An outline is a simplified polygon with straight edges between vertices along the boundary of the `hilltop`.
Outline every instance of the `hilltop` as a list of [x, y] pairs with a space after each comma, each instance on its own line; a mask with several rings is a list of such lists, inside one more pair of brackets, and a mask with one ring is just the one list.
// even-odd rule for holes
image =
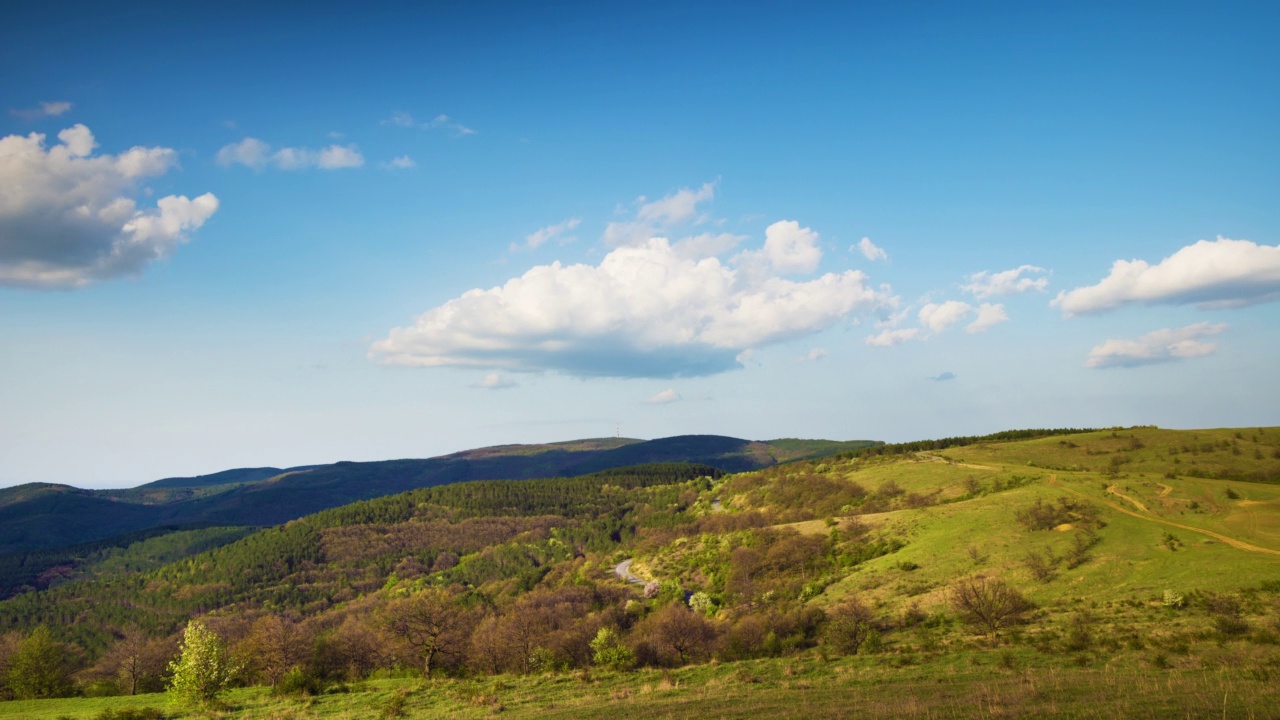
[[[934, 715], [979, 694], [984, 714], [1128, 717], [1256, 715], [1280, 700], [1271, 678], [1280, 666], [1280, 428], [1173, 431], [1140, 427], [1094, 431], [1033, 431], [869, 447], [732, 474], [710, 465], [660, 464], [614, 469], [574, 478], [458, 482], [357, 502], [244, 536], [200, 555], [132, 571], [118, 566], [0, 603], [0, 629], [25, 633], [43, 623], [87, 654], [82, 684], [113, 677], [118, 628], [136, 626], [161, 639], [201, 616], [250, 664], [243, 683], [268, 683], [278, 669], [261, 659], [269, 627], [286, 627], [304, 641], [285, 664], [314, 688], [345, 687], [350, 695], [289, 711], [324, 716], [377, 714], [395, 701], [408, 713], [479, 715], [503, 705], [514, 714], [580, 716], [641, 712], [651, 700], [673, 715], [749, 716], [754, 707], [802, 708], [813, 717], [849, 713], [847, 690], [857, 687], [869, 716]], [[452, 623], [427, 679], [367, 684], [365, 678], [423, 671], [423, 654], [397, 626], [412, 608], [428, 608]], [[245, 690], [234, 696], [238, 707], [265, 717], [285, 701]], [[1007, 612], [990, 612], [963, 600], [1002, 592]]]

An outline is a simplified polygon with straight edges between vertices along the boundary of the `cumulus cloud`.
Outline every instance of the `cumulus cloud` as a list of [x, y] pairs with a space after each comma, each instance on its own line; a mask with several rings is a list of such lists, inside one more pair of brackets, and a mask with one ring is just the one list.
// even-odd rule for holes
[[855, 247], [868, 261], [881, 261], [888, 260], [887, 252], [873, 243], [869, 237], [863, 237]]
[[1002, 304], [983, 303], [977, 310], [977, 318], [965, 328], [966, 332], [971, 333], [983, 332], [991, 327], [1006, 321], [1009, 319]]
[[1135, 340], [1111, 339], [1091, 349], [1085, 365], [1090, 368], [1133, 367], [1170, 362], [1182, 359], [1206, 356], [1216, 351], [1217, 345], [1211, 342], [1202, 342], [1200, 338], [1221, 333], [1227, 328], [1227, 324], [1213, 324], [1204, 322], [1176, 329], [1162, 329], [1146, 334]]
[[669, 388], [649, 397], [644, 401], [648, 404], [668, 404], [682, 400], [681, 396], [673, 389]]
[[383, 164], [383, 168], [391, 170], [412, 169], [418, 166], [408, 155], [401, 155]]
[[754, 272], [774, 272], [780, 274], [810, 273], [816, 269], [822, 257], [822, 252], [818, 244], [818, 234], [794, 221], [778, 221], [766, 227], [766, 238], [763, 249], [743, 251], [734, 260]]
[[779, 266], [787, 271], [813, 266], [804, 247], [782, 241], [774, 254], [758, 251], [778, 261], [770, 273], [751, 272], [713, 257], [698, 259], [681, 256], [665, 238], [654, 238], [640, 245], [615, 248], [597, 265], [540, 265], [496, 288], [471, 290], [421, 315], [413, 325], [395, 329], [371, 347], [370, 356], [385, 363], [418, 366], [456, 366], [528, 371], [553, 370], [576, 376], [663, 377], [708, 375], [742, 367], [738, 359], [744, 351], [812, 334], [852, 316], [893, 307], [897, 302], [886, 287], [870, 288], [862, 272], [829, 273], [807, 281], [787, 280]]
[[39, 103], [35, 108], [10, 109], [10, 114], [28, 121], [32, 121], [50, 117], [62, 116], [72, 108], [72, 103], [65, 101], [45, 101]]
[[498, 373], [494, 372], [487, 374], [472, 387], [483, 389], [494, 390], [514, 387], [518, 384]]
[[223, 166], [242, 165], [259, 171], [269, 166], [279, 169], [292, 171], [316, 168], [326, 170], [360, 167], [364, 165], [365, 160], [355, 145], [332, 145], [320, 149], [283, 147], [273, 151], [269, 144], [257, 138], [247, 137], [239, 142], [226, 145], [218, 151], [214, 161]]
[[602, 239], [610, 248], [643, 244], [654, 237], [667, 235], [671, 229], [686, 225], [697, 224], [705, 218], [698, 213], [698, 206], [713, 199], [715, 192], [715, 183], [706, 183], [698, 189], [683, 188], [658, 200], [648, 201], [643, 195], [635, 201], [638, 206], [634, 219], [607, 223]]
[[936, 376], [932, 376], [926, 379], [938, 382], [941, 382], [953, 380], [957, 377], [952, 371], [945, 371]]
[[1067, 316], [1100, 313], [1133, 303], [1154, 304], [1195, 304], [1202, 308], [1221, 308], [1245, 306], [1280, 298], [1280, 246], [1259, 245], [1247, 240], [1234, 240], [1219, 236], [1215, 241], [1203, 240], [1182, 248], [1153, 266], [1142, 260], [1116, 260], [1109, 275], [1096, 285], [1061, 292], [1051, 303]]
[[[550, 240], [560, 238], [566, 241], [573, 239], [567, 234], [580, 225], [582, 219], [574, 217], [562, 222], [541, 228], [526, 236], [522, 247], [532, 250], [537, 249]], [[520, 245], [514, 243], [511, 247], [512, 250], [520, 249]]]
[[175, 247], [189, 240], [189, 233], [203, 225], [218, 208], [218, 199], [209, 192], [194, 198], [171, 195], [158, 199], [154, 208], [140, 208], [134, 197], [145, 178], [161, 176], [177, 165], [177, 152], [163, 147], [134, 147], [117, 155], [92, 153], [98, 144], [89, 128], [80, 123], [57, 134], [59, 143], [47, 148], [45, 134], [11, 135], [0, 139], [0, 283], [32, 287], [79, 287], [93, 281], [139, 273], [153, 260], [167, 256]]
[[967, 303], [960, 301], [950, 300], [942, 303], [929, 303], [922, 307], [918, 313], [918, 317], [922, 325], [934, 333], [940, 332], [964, 319], [974, 311], [973, 307]]
[[865, 339], [866, 344], [875, 347], [891, 347], [899, 345], [912, 340], [919, 339], [921, 332], [920, 328], [913, 328], [895, 329], [889, 328], [875, 335], [869, 336]]
[[[1042, 292], [1047, 288], [1048, 280], [1045, 269], [1031, 265], [1022, 265], [1016, 268], [994, 273], [983, 271], [970, 275], [966, 284], [961, 287], [981, 300], [996, 296], [1005, 296], [1034, 291]], [[1040, 277], [1030, 277], [1037, 274]]]
[[828, 356], [829, 352], [825, 349], [821, 348], [814, 348], [809, 351], [809, 353], [802, 359], [810, 362], [814, 362], [822, 359]]

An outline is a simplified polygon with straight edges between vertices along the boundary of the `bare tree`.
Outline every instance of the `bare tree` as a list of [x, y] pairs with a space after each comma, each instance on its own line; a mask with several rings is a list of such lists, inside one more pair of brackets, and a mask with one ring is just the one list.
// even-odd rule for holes
[[298, 624], [290, 618], [279, 615], [266, 615], [257, 619], [240, 645], [241, 650], [252, 667], [266, 679], [273, 688], [292, 669], [306, 662], [311, 640]]
[[1000, 629], [1018, 622], [1034, 605], [1022, 595], [997, 578], [988, 578], [980, 575], [957, 581], [951, 588], [950, 598], [952, 606], [958, 611], [965, 622], [985, 630], [989, 636], [995, 637]]
[[464, 652], [467, 644], [470, 615], [457, 604], [454, 596], [442, 589], [430, 588], [404, 598], [395, 600], [387, 605], [383, 617], [387, 628], [416, 650], [422, 661], [424, 676], [429, 677], [432, 669], [439, 660], [452, 660]]

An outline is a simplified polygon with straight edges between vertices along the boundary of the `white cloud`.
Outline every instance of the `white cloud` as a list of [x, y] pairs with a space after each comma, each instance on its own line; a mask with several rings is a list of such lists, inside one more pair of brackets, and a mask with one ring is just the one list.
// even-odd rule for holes
[[876, 335], [869, 336], [865, 339], [865, 343], [870, 346], [877, 347], [893, 347], [919, 338], [921, 332], [919, 328], [907, 328], [903, 329], [886, 329]]
[[814, 362], [822, 359], [828, 356], [829, 352], [825, 349], [821, 348], [814, 348], [809, 351], [809, 353], [802, 359], [810, 362]]
[[669, 388], [649, 397], [644, 401], [648, 404], [668, 404], [682, 400], [681, 396], [673, 389]]
[[239, 142], [226, 145], [218, 151], [215, 160], [221, 166], [243, 165], [260, 171], [269, 165], [282, 170], [301, 170], [316, 168], [327, 170], [360, 167], [364, 165], [364, 158], [355, 145], [332, 145], [319, 149], [284, 147], [273, 152], [269, 144], [256, 138], [247, 137]]
[[11, 109], [9, 114], [30, 121], [38, 120], [43, 118], [60, 116], [69, 111], [72, 107], [72, 103], [65, 101], [46, 101], [40, 103], [34, 108]]
[[[1005, 296], [1034, 291], [1043, 292], [1047, 287], [1049, 278], [1042, 276], [1048, 272], [1042, 268], [1031, 265], [1022, 265], [1016, 268], [994, 273], [983, 271], [970, 275], [967, 284], [961, 288], [981, 300], [996, 296]], [[1031, 275], [1041, 275], [1041, 277], [1023, 277], [1024, 274]]]
[[966, 302], [950, 300], [939, 304], [931, 303], [927, 304], [920, 309], [918, 317], [922, 325], [934, 333], [940, 332], [963, 319], [973, 312], [974, 308]]
[[441, 114], [421, 126], [425, 129], [446, 129], [452, 131], [455, 135], [459, 137], [476, 134], [475, 130], [455, 121], [445, 114]]
[[873, 243], [869, 237], [863, 237], [855, 247], [868, 261], [881, 261], [888, 260], [887, 252]]
[[1067, 316], [1101, 313], [1131, 303], [1156, 304], [1196, 304], [1202, 308], [1239, 307], [1280, 298], [1280, 246], [1259, 245], [1247, 240], [1233, 240], [1219, 236], [1215, 241], [1202, 240], [1179, 250], [1154, 266], [1137, 259], [1128, 261], [1118, 260], [1113, 264], [1110, 274], [1096, 285], [1061, 292], [1051, 303]]
[[973, 333], [983, 332], [988, 329], [1009, 319], [1002, 304], [983, 303], [977, 310], [977, 318], [965, 328], [966, 332]]
[[683, 257], [662, 237], [637, 246], [616, 248], [597, 265], [540, 265], [496, 288], [471, 290], [421, 315], [412, 326], [394, 329], [372, 347], [369, 355], [385, 363], [419, 366], [462, 366], [523, 371], [554, 370], [577, 376], [663, 377], [708, 375], [740, 367], [737, 357], [744, 351], [812, 334], [851, 316], [892, 307], [898, 302], [886, 288], [869, 288], [863, 272], [828, 273], [806, 282], [791, 281], [776, 274], [752, 274], [714, 258], [694, 259]]
[[406, 155], [402, 155], [394, 158], [390, 161], [383, 164], [383, 168], [392, 170], [409, 169], [417, 167], [416, 163], [413, 159]]
[[1215, 352], [1217, 347], [1215, 343], [1199, 341], [1199, 338], [1220, 333], [1227, 328], [1227, 324], [1213, 324], [1204, 322], [1177, 329], [1162, 329], [1144, 335], [1136, 340], [1110, 339], [1091, 349], [1085, 366], [1092, 368], [1129, 367], [1170, 362], [1182, 359], [1206, 356]]
[[712, 200], [715, 193], [715, 183], [706, 183], [697, 190], [683, 188], [658, 200], [649, 202], [642, 196], [635, 201], [639, 206], [632, 220], [609, 222], [603, 234], [603, 240], [610, 248], [643, 244], [652, 238], [665, 235], [673, 228], [691, 224], [697, 224], [703, 219], [698, 213], [699, 204]]
[[[531, 250], [538, 248], [550, 240], [558, 238], [570, 239], [566, 234], [578, 227], [582, 219], [574, 217], [562, 222], [541, 228], [531, 233], [525, 237], [524, 247]], [[515, 244], [511, 245], [512, 250], [520, 249], [520, 245]]]
[[823, 254], [818, 244], [818, 234], [794, 221], [779, 221], [767, 226], [764, 248], [758, 251], [744, 251], [734, 260], [756, 271], [755, 264], [764, 263], [773, 271], [779, 274], [800, 274], [813, 272], [817, 267]]
[[515, 387], [518, 384], [498, 373], [495, 372], [487, 374], [472, 387], [493, 390]]
[[90, 129], [79, 124], [58, 133], [59, 144], [46, 148], [44, 134], [0, 137], [0, 283], [33, 287], [79, 287], [92, 281], [139, 273], [153, 260], [165, 257], [218, 209], [218, 199], [209, 192], [193, 199], [172, 195], [159, 198], [154, 208], [139, 208], [135, 197], [144, 178], [161, 176], [177, 165], [177, 153], [169, 147], [135, 147], [116, 155], [92, 153], [97, 145]]

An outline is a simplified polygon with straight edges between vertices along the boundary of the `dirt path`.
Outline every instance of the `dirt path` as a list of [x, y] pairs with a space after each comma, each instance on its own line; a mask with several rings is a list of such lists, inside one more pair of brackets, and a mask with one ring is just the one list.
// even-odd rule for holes
[[1107, 488], [1107, 492], [1123, 499], [1129, 502], [1143, 512], [1150, 514], [1150, 510], [1142, 503], [1136, 499], [1122, 493], [1117, 489], [1118, 485], [1112, 484]]
[[[1099, 500], [1105, 505], [1121, 513], [1150, 522], [1196, 533], [1216, 539], [1232, 547], [1246, 551], [1280, 556], [1280, 551], [1253, 545], [1244, 542], [1209, 530], [1181, 524], [1155, 517], [1150, 514], [1142, 514], [1105, 500]], [[1067, 491], [1090, 500], [1097, 499], [1067, 486], [1059, 486]], [[1117, 492], [1113, 492], [1121, 497], [1146, 511], [1145, 507], [1140, 503]], [[1058, 485], [1056, 475], [1051, 477], [1051, 484]], [[1109, 493], [1116, 486], [1108, 487]]]
[[1158, 497], [1163, 498], [1168, 496], [1172, 491], [1172, 487], [1166, 484], [1160, 483], [1156, 483], [1157, 486], [1161, 488]]

